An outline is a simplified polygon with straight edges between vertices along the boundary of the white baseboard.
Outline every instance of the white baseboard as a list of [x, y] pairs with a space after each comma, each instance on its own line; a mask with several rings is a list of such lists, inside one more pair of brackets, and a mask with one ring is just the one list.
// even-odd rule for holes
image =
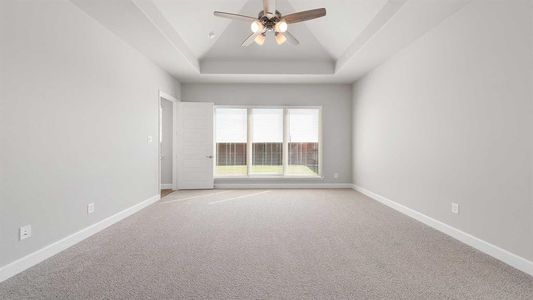
[[58, 253], [76, 244], [98, 232], [110, 226], [152, 204], [160, 199], [160, 195], [156, 195], [139, 203], [102, 220], [64, 238], [46, 246], [15, 261], [4, 266], [0, 267], [0, 282], [1, 282], [37, 264]]
[[356, 185], [353, 185], [353, 189], [377, 201], [402, 213], [425, 224], [450, 236], [470, 246], [495, 258], [515, 268], [533, 276], [533, 262], [515, 254], [458, 229], [405, 206], [380, 195], [372, 192]]
[[161, 184], [161, 189], [173, 189], [173, 184]]
[[225, 189], [351, 189], [353, 184], [347, 183], [243, 183], [234, 184], [230, 183], [216, 183], [214, 188]]

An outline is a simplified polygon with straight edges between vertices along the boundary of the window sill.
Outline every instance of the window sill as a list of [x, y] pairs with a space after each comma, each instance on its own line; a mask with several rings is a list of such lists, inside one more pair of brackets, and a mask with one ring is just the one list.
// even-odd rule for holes
[[287, 175], [247, 175], [243, 176], [214, 176], [214, 179], [311, 179], [315, 180], [320, 179], [324, 179], [324, 177], [319, 175], [313, 176], [303, 176], [293, 175], [295, 176]]

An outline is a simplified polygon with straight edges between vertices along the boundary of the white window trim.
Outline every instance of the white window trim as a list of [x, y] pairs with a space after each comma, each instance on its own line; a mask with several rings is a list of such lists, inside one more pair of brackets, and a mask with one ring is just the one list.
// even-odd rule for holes
[[[323, 179], [322, 172], [323, 152], [322, 139], [323, 133], [322, 124], [322, 106], [264, 106], [242, 105], [215, 105], [215, 112], [214, 117], [216, 120], [216, 108], [230, 108], [247, 109], [247, 156], [246, 160], [247, 164], [247, 175], [228, 175], [222, 176], [214, 174], [215, 179], [290, 179]], [[275, 175], [277, 174], [251, 174], [252, 163], [252, 109], [258, 109], [256, 108], [273, 109], [283, 109], [283, 174]], [[318, 174], [306, 176], [298, 175], [291, 175], [286, 173], [288, 165], [288, 146], [289, 128], [288, 124], [289, 120], [288, 110], [290, 109], [318, 109], [319, 113], [319, 118], [318, 122], [319, 130], [318, 144], [319, 142], [318, 155], [319, 159], [318, 166]], [[216, 140], [216, 130], [214, 130], [213, 140], [215, 157], [217, 157]], [[216, 171], [216, 158], [213, 161], [214, 166], [213, 170]]]

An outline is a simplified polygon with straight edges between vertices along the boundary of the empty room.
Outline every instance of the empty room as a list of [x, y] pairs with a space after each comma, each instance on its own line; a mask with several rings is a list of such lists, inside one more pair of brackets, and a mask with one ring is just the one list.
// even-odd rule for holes
[[15, 0], [0, 0], [0, 299], [502, 299], [533, 299], [533, 0]]

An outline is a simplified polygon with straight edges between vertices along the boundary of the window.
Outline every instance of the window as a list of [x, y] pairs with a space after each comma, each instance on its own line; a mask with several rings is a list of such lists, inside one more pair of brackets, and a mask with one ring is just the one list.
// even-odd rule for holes
[[315, 177], [320, 175], [320, 142], [321, 134], [320, 121], [321, 109], [316, 107], [263, 107], [259, 108], [231, 107], [218, 106], [215, 111], [215, 121], [216, 157], [215, 176], [219, 177], [238, 176], [280, 176]]
[[251, 174], [257, 174], [278, 175], [283, 174], [283, 160], [282, 151], [283, 145], [283, 109], [252, 109], [252, 136], [252, 163]]
[[289, 124], [288, 149], [288, 163], [287, 174], [294, 175], [318, 175], [319, 171], [319, 121], [319, 109], [288, 109]]
[[224, 176], [247, 175], [247, 109], [221, 108], [216, 108], [215, 123], [216, 129], [215, 133], [216, 145], [216, 159], [215, 176]]

